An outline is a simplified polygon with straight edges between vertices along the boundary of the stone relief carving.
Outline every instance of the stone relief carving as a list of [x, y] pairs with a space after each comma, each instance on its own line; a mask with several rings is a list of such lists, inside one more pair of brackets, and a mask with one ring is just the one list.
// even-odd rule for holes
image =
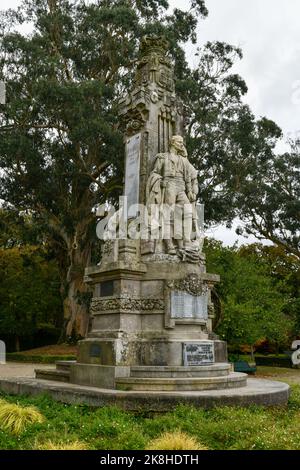
[[113, 298], [109, 299], [97, 298], [93, 298], [91, 304], [90, 310], [92, 314], [94, 314], [100, 311], [120, 310], [129, 312], [134, 311], [142, 311], [147, 312], [151, 311], [164, 310], [164, 299], [140, 299], [126, 298], [122, 298]]
[[123, 122], [124, 122], [126, 129], [126, 134], [129, 135], [137, 133], [140, 129], [144, 127], [146, 120], [147, 120], [148, 112], [146, 105], [145, 105], [137, 107], [133, 107], [132, 109], [128, 109], [126, 114], [123, 118]]
[[113, 248], [113, 241], [111, 240], [106, 240], [102, 247], [102, 254], [107, 256], [111, 255]]
[[172, 63], [167, 53], [168, 49], [168, 41], [161, 36], [145, 36], [141, 42], [140, 53], [140, 58], [137, 62], [137, 69], [134, 81], [135, 86], [144, 86], [150, 82], [155, 82], [160, 87], [168, 91], [173, 92], [175, 87], [174, 83]]
[[174, 280], [167, 283], [168, 287], [173, 290], [182, 291], [190, 294], [194, 296], [198, 296], [203, 295], [207, 293], [209, 289], [207, 285], [203, 283], [202, 279], [196, 274], [191, 274], [183, 279], [178, 280]]

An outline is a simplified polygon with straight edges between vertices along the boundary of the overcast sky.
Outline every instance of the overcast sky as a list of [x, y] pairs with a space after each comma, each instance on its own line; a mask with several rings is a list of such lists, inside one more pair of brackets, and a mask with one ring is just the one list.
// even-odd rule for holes
[[[207, 19], [200, 22], [198, 29], [198, 46], [208, 41], [222, 41], [242, 47], [244, 57], [235, 67], [235, 73], [239, 73], [245, 80], [249, 89], [246, 101], [257, 116], [266, 116], [274, 120], [283, 130], [286, 136], [300, 136], [300, 31], [299, 23], [300, 15], [300, 0], [236, 0], [206, 0], [206, 4], [209, 10], [209, 15]], [[211, 233], [225, 242], [231, 244], [238, 238], [233, 232], [221, 228]], [[0, 9], [11, 8], [20, 5], [20, 0], [1, 0]], [[169, 0], [170, 5], [185, 9], [189, 3], [187, 0]], [[187, 49], [189, 60], [193, 63], [193, 49], [190, 45]], [[284, 150], [285, 146], [283, 142], [279, 149]]]
[[[299, 25], [300, 15], [300, 0], [243, 0], [205, 0], [210, 14], [207, 19], [200, 22], [198, 29], [198, 44], [201, 45], [208, 41], [222, 41], [242, 47], [244, 57], [235, 67], [235, 72], [240, 74], [246, 80], [249, 90], [245, 100], [257, 116], [266, 116], [274, 120], [282, 129], [286, 137], [300, 135], [300, 29]], [[239, 238], [239, 244], [245, 240], [235, 235], [234, 230], [229, 231], [222, 227], [211, 232], [214, 236], [230, 244]], [[185, 9], [188, 2], [184, 0], [171, 0], [169, 4]], [[188, 51], [189, 60], [193, 63], [193, 48], [189, 46]], [[284, 140], [277, 150], [285, 150]], [[256, 241], [252, 237], [248, 241]]]

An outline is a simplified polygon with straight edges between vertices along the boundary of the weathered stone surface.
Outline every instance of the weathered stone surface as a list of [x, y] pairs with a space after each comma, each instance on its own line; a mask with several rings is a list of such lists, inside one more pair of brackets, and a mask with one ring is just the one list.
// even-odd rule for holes
[[131, 209], [130, 214], [126, 214], [129, 218], [136, 217], [137, 213], [137, 208], [133, 212], [132, 206], [139, 204], [139, 194], [140, 166], [141, 142], [142, 134], [135, 134], [127, 139], [125, 147], [126, 148], [125, 155], [125, 159], [126, 163], [125, 168], [125, 185], [124, 194], [127, 198], [128, 209]]
[[57, 401], [73, 404], [85, 404], [90, 406], [101, 407], [109, 405], [113, 405], [129, 411], [142, 411], [150, 413], [168, 412], [180, 404], [191, 405], [201, 408], [210, 408], [218, 406], [248, 406], [252, 405], [273, 406], [286, 406], [291, 388], [287, 384], [280, 382], [249, 378], [246, 387], [230, 389], [189, 392], [190, 391], [178, 392], [134, 392], [114, 390], [108, 390], [86, 386], [26, 378], [10, 379], [0, 379], [0, 390], [6, 393], [14, 395], [39, 395], [45, 392]]
[[99, 366], [91, 364], [77, 363], [71, 367], [70, 378], [70, 382], [73, 383], [86, 385], [94, 387], [98, 387], [106, 389], [114, 389], [116, 385], [116, 377], [125, 377], [129, 376], [130, 372], [130, 368], [125, 366], [113, 366], [103, 365]]
[[180, 366], [176, 367], [168, 366], [131, 366], [130, 373], [131, 377], [166, 378], [164, 377], [175, 378], [179, 378], [186, 377], [184, 378], [195, 377], [215, 377], [228, 376], [231, 371], [231, 365], [227, 363], [225, 364], [216, 364], [208, 366]]
[[170, 293], [171, 297], [171, 306], [170, 310], [171, 318], [178, 319], [182, 318], [197, 319], [201, 319], [205, 321], [208, 319], [208, 295], [206, 294], [199, 296], [195, 296], [185, 292], [181, 291], [174, 291], [172, 289]]
[[70, 380], [70, 371], [64, 371], [52, 369], [46, 370], [48, 369], [35, 369], [35, 375], [37, 379], [41, 379], [54, 381], [69, 382]]
[[214, 340], [214, 349], [215, 359], [216, 363], [222, 362], [226, 362], [228, 361], [227, 344], [225, 341], [218, 340]]
[[92, 314], [96, 314], [109, 311], [112, 312], [116, 311], [129, 312], [133, 313], [138, 312], [140, 313], [150, 311], [164, 311], [164, 300], [155, 298], [133, 298], [128, 296], [124, 296], [120, 298], [97, 298], [95, 296], [92, 300], [90, 309]]
[[245, 387], [247, 383], [247, 375], [240, 373], [231, 373], [226, 376], [214, 377], [191, 377], [169, 378], [165, 377], [161, 378], [138, 377], [116, 378], [116, 386], [118, 390], [147, 391], [188, 391], [211, 390], [217, 390], [231, 388]]
[[161, 246], [166, 254], [179, 256], [182, 260], [198, 264], [200, 260], [203, 242], [203, 237], [198, 224], [198, 218], [196, 210], [196, 203], [198, 192], [198, 172], [187, 159], [187, 153], [182, 136], [171, 136], [169, 152], [156, 154], [153, 168], [147, 183], [147, 203], [149, 218], [149, 237], [156, 230], [159, 239], [163, 241], [162, 245], [155, 244], [153, 253], [161, 253]]

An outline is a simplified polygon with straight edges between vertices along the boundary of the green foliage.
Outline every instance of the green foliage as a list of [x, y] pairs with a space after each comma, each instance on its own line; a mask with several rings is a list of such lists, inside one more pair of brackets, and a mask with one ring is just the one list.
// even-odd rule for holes
[[300, 140], [290, 141], [290, 151], [282, 155], [270, 155], [266, 160], [257, 160], [253, 157], [253, 171], [238, 191], [237, 202], [241, 219], [246, 222], [246, 232], [249, 234], [254, 234], [263, 239], [269, 239], [297, 258], [299, 264], [300, 256], [300, 218], [299, 214], [300, 204], [300, 179], [299, 175], [300, 161]]
[[286, 307], [290, 301], [290, 294], [278, 288], [278, 284], [282, 285], [282, 280], [274, 279], [266, 262], [259, 262], [258, 258], [250, 252], [250, 249], [224, 248], [220, 242], [208, 241], [206, 251], [208, 262], [208, 268], [210, 272], [217, 272], [221, 277], [221, 281], [217, 289], [222, 304], [223, 316], [219, 320], [217, 329], [219, 334], [231, 344], [239, 346], [243, 344], [252, 346], [259, 340], [265, 338], [279, 346], [286, 347], [289, 343], [290, 338], [294, 325], [294, 318], [285, 314]]
[[0, 248], [0, 276], [1, 280], [0, 289], [0, 332], [1, 336], [11, 336], [17, 339], [26, 336], [31, 336], [42, 327], [55, 325], [59, 326], [62, 311], [60, 294], [59, 293], [59, 278], [57, 266], [55, 262], [46, 259], [45, 254], [41, 248], [29, 245], [21, 247], [16, 247], [9, 249], [4, 249]]
[[19, 404], [37, 407], [47, 420], [43, 423], [30, 427], [18, 437], [0, 430], [0, 449], [29, 449], [42, 447], [48, 442], [69, 446], [73, 442], [79, 442], [88, 449], [110, 449], [135, 450], [147, 448], [150, 441], [158, 438], [165, 433], [171, 433], [178, 428], [183, 433], [211, 450], [251, 450], [300, 449], [300, 386], [292, 386], [292, 393], [287, 408], [268, 408], [252, 406], [248, 408], [216, 408], [209, 410], [197, 409], [190, 406], [179, 406], [174, 411], [151, 418], [126, 412], [114, 407], [107, 407], [96, 409], [81, 405], [66, 405], [55, 402], [46, 396], [30, 397], [5, 397], [8, 402], [15, 403], [17, 399]]
[[24, 407], [17, 404], [7, 403], [1, 400], [0, 405], [0, 427], [4, 430], [16, 435], [20, 435], [29, 426], [36, 423], [41, 423], [44, 421], [44, 417], [42, 415], [35, 407], [31, 406]]
[[33, 216], [25, 213], [20, 213], [17, 211], [12, 209], [8, 210], [0, 207], [0, 248], [11, 248], [26, 245], [34, 245], [41, 244], [44, 239], [41, 232], [41, 228], [35, 222]]
[[257, 243], [258, 244], [249, 245], [241, 247], [239, 251], [241, 255], [252, 259], [258, 264], [263, 266], [266, 272], [271, 278], [278, 291], [284, 298], [288, 298], [288, 300], [285, 304], [284, 311], [289, 317], [295, 319], [294, 335], [297, 336], [299, 334], [300, 324], [300, 262], [298, 257], [291, 253], [287, 248], [280, 245], [267, 246]]

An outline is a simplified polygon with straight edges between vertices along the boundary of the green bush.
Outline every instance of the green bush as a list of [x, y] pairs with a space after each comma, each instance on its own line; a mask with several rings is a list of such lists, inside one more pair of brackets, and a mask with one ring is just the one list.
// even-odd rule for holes
[[57, 263], [53, 260], [47, 259], [47, 252], [40, 246], [23, 246], [4, 249], [0, 247], [0, 324], [0, 337], [6, 341], [8, 349], [18, 351], [25, 347], [30, 349], [28, 342], [30, 338], [35, 338], [37, 334], [53, 339], [58, 337], [59, 331], [58, 327], [61, 323], [63, 313], [60, 291], [60, 281]]
[[265, 355], [267, 356], [259, 355], [255, 355], [255, 357], [256, 365], [261, 366], [282, 367], [288, 367], [286, 368], [292, 367], [292, 364], [290, 356], [284, 355]]

